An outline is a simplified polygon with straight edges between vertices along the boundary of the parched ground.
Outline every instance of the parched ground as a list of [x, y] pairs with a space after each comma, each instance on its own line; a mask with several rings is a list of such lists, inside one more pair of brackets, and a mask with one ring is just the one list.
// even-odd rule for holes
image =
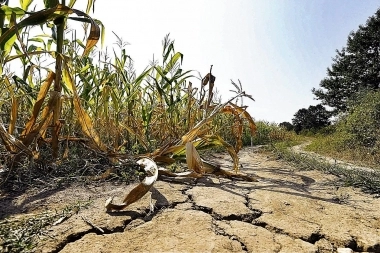
[[[277, 160], [269, 154], [259, 153], [250, 148], [246, 148], [239, 153], [242, 166], [241, 173], [259, 176], [259, 182], [235, 181], [211, 176], [196, 180], [168, 181], [157, 181], [150, 193], [124, 211], [107, 213], [104, 207], [105, 200], [115, 195], [114, 203], [119, 202], [135, 185], [117, 185], [109, 183], [95, 183], [88, 186], [79, 186], [67, 188], [62, 190], [30, 191], [16, 198], [0, 196], [0, 216], [9, 213], [16, 218], [45, 211], [59, 210], [70, 204], [87, 203], [84, 208], [80, 208], [64, 221], [48, 227], [38, 245], [37, 252], [224, 252], [334, 252], [339, 248], [350, 248], [357, 252], [380, 252], [380, 198], [363, 193], [359, 189], [340, 186], [338, 177], [317, 171], [298, 171], [281, 160]], [[214, 158], [224, 168], [231, 168], [231, 160], [228, 155], [216, 154]]]

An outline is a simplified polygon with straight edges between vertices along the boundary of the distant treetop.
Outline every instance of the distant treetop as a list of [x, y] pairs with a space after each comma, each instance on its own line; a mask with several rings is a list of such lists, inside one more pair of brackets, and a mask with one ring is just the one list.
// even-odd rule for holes
[[323, 105], [327, 105], [333, 108], [335, 113], [344, 112], [349, 108], [348, 101], [358, 92], [369, 90], [375, 90], [379, 89], [380, 81], [380, 9], [378, 9], [375, 14], [368, 19], [365, 25], [360, 25], [358, 31], [353, 31], [348, 35], [347, 45], [340, 50], [336, 50], [337, 55], [333, 59], [333, 63], [327, 70], [327, 76], [320, 83], [320, 89], [313, 88], [312, 92], [316, 96], [318, 100], [321, 100]]

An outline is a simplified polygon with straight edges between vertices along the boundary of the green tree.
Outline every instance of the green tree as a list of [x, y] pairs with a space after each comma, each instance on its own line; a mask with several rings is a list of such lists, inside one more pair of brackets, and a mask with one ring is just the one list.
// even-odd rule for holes
[[295, 132], [298, 133], [302, 131], [303, 130], [317, 130], [329, 125], [330, 125], [330, 112], [325, 109], [321, 104], [319, 104], [315, 106], [309, 106], [309, 109], [303, 108], [297, 111], [292, 120]]
[[283, 122], [279, 124], [279, 126], [287, 130], [288, 131], [292, 131], [294, 128], [294, 126], [289, 122]]
[[338, 126], [339, 130], [343, 132], [346, 137], [346, 143], [352, 148], [358, 146], [375, 149], [378, 150], [380, 147], [380, 131], [378, 127], [380, 124], [380, 92], [370, 91], [371, 92], [362, 93], [358, 95], [356, 101], [350, 105], [350, 109], [349, 113], [342, 118], [339, 122]]
[[352, 99], [354, 95], [360, 91], [367, 90], [379, 90], [380, 77], [380, 9], [378, 9], [375, 14], [368, 19], [365, 25], [360, 25], [358, 30], [349, 34], [347, 42], [347, 46], [342, 48], [342, 50], [336, 50], [337, 54], [333, 60], [331, 67], [327, 69], [327, 77], [323, 79], [320, 83], [321, 88], [312, 90], [317, 99], [321, 100], [323, 105], [327, 105], [333, 108], [335, 113], [346, 112], [349, 106], [347, 102]]

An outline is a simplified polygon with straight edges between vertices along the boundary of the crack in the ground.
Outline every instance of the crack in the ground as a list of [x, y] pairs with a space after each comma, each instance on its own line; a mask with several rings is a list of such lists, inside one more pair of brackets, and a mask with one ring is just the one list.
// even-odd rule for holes
[[349, 248], [356, 252], [364, 252], [362, 251], [369, 252], [380, 252], [380, 243], [377, 243], [371, 246], [364, 248], [363, 245], [359, 245], [358, 242], [358, 238], [351, 236], [351, 240], [347, 242], [349, 243], [344, 244], [344, 248], [345, 247]]
[[93, 228], [91, 229], [74, 234], [70, 234], [70, 235], [66, 237], [66, 239], [58, 244], [54, 250], [50, 251], [52, 253], [56, 253], [62, 250], [65, 246], [71, 242], [74, 242], [81, 239], [83, 236], [89, 233], [96, 233], [97, 229]]
[[310, 234], [308, 238], [298, 238], [304, 241], [308, 242], [312, 244], [314, 244], [318, 241], [326, 237], [324, 235], [319, 232], [321, 231], [316, 231], [318, 232], [314, 232]]
[[154, 206], [153, 211], [149, 208], [144, 209], [139, 212], [135, 212], [134, 215], [130, 215], [130, 217], [124, 221], [122, 226], [117, 226], [110, 228], [100, 226], [99, 228], [103, 230], [103, 233], [96, 228], [92, 228], [85, 231], [82, 231], [78, 233], [68, 235], [64, 240], [57, 245], [55, 249], [50, 252], [55, 253], [61, 251], [66, 245], [70, 244], [82, 239], [85, 235], [91, 233], [95, 233], [98, 235], [103, 235], [107, 234], [120, 233], [124, 232], [133, 221], [140, 219], [142, 220], [141, 224], [135, 224], [129, 227], [131, 228], [135, 228], [145, 223], [150, 221], [157, 215], [167, 208], [174, 208], [179, 204], [185, 203], [192, 202], [191, 196], [185, 192], [195, 187], [190, 185], [181, 190], [181, 193], [188, 196], [186, 200], [182, 202], [174, 202], [167, 204], [162, 204], [156, 203]]
[[252, 213], [236, 214], [232, 214], [224, 216], [215, 212], [212, 208], [199, 205], [196, 204], [192, 195], [188, 194], [184, 190], [184, 194], [187, 194], [189, 202], [192, 204], [192, 209], [195, 210], [201, 211], [210, 215], [215, 219], [218, 220], [224, 220], [229, 221], [234, 220], [252, 224], [253, 221], [261, 216], [263, 212], [261, 210], [255, 209], [249, 207], [248, 198], [247, 194], [245, 194], [245, 200], [246, 198], [245, 204], [247, 207]]
[[[123, 222], [122, 226], [116, 226], [112, 228], [100, 227], [105, 233], [101, 233], [97, 228], [92, 228], [75, 234], [71, 234], [55, 248], [52, 252], [58, 252], [64, 248], [67, 245], [83, 238], [86, 234], [93, 233], [100, 235], [116, 233], [121, 233], [129, 229], [138, 227], [146, 222], [150, 221], [164, 210], [168, 208], [173, 209], [179, 204], [190, 203], [192, 210], [197, 210], [209, 214], [212, 218], [212, 229], [216, 235], [222, 235], [238, 242], [244, 251], [248, 252], [247, 246], [244, 243], [238, 236], [229, 234], [215, 222], [218, 221], [240, 221], [264, 228], [274, 234], [282, 234], [294, 239], [299, 239], [308, 243], [315, 244], [322, 239], [327, 239], [319, 230], [304, 237], [297, 237], [282, 229], [270, 225], [262, 221], [256, 220], [264, 213], [261, 210], [252, 208], [250, 202], [249, 193], [244, 194], [245, 201], [244, 203], [251, 213], [222, 215], [218, 213], [214, 212], [213, 208], [197, 205], [193, 195], [187, 192], [194, 187], [190, 185], [180, 190], [181, 193], [187, 197], [185, 201], [173, 202], [166, 204], [162, 204], [162, 202], [156, 202], [152, 211], [150, 208], [143, 209], [136, 212]], [[358, 245], [357, 238], [352, 238], [345, 246], [357, 251], [362, 251], [363, 247]], [[380, 252], [380, 243], [368, 248], [367, 251]], [[137, 222], [132, 225], [132, 223], [140, 218], [141, 223]], [[276, 242], [281, 246], [281, 243]]]
[[308, 237], [297, 237], [283, 230], [283, 229], [272, 226], [264, 222], [260, 221], [256, 221], [254, 220], [252, 224], [263, 228], [269, 231], [274, 234], [280, 234], [285, 235], [294, 239], [299, 239], [306, 242], [313, 244], [322, 239], [325, 238], [325, 235], [319, 233], [319, 231], [311, 233]]
[[124, 232], [125, 226], [127, 225], [138, 217], [135, 218], [126, 220], [123, 225], [124, 226], [117, 226], [112, 228], [100, 227], [98, 227], [104, 231], [102, 232], [98, 230], [100, 229], [95, 228], [91, 228], [85, 231], [83, 231], [76, 233], [68, 235], [65, 240], [64, 240], [57, 245], [55, 249], [51, 251], [51, 253], [55, 253], [61, 251], [65, 246], [69, 244], [77, 241], [81, 239], [87, 234], [94, 233], [98, 235], [103, 235], [116, 233], [120, 233]]
[[[380, 243], [376, 243], [375, 245], [368, 247], [367, 251], [370, 252], [380, 252]], [[357, 248], [356, 251], [359, 251]], [[361, 248], [362, 250], [362, 247]]]
[[[261, 221], [253, 220], [252, 224], [256, 226], [259, 226], [273, 233], [274, 234], [280, 234], [285, 235], [294, 239], [299, 239], [305, 242], [310, 243], [315, 245], [319, 240], [325, 239], [331, 243], [326, 236], [327, 235], [322, 234], [318, 231], [312, 233], [306, 237], [297, 237], [287, 232], [282, 229], [269, 225], [266, 223]], [[357, 238], [351, 237], [351, 240], [345, 242], [343, 241], [335, 241], [335, 243], [337, 243], [343, 246], [351, 249], [356, 252], [368, 251], [369, 252], [380, 252], [380, 243], [378, 243], [374, 245], [364, 249], [363, 246], [358, 245]]]
[[[208, 207], [197, 205], [193, 202], [192, 203], [192, 209], [195, 210], [201, 211], [210, 215], [216, 220], [218, 220], [233, 221], [231, 220], [239, 221], [247, 223], [252, 224], [253, 221], [261, 216], [262, 212], [259, 210], [252, 210], [252, 213], [236, 214], [232, 214], [225, 216], [224, 216], [213, 211], [213, 209]], [[192, 198], [193, 197], [189, 198], [192, 199]]]
[[94, 233], [98, 235], [103, 235], [108, 234], [119, 233], [123, 232], [126, 226], [131, 222], [136, 219], [143, 217], [143, 215], [140, 216], [132, 217], [129, 219], [125, 220], [122, 226], [116, 226], [110, 229], [110, 228], [100, 226], [99, 228], [103, 230], [103, 232], [99, 231], [99, 229], [95, 228], [91, 228], [87, 230], [72, 234], [68, 235], [65, 239], [58, 244], [55, 249], [51, 251], [51, 253], [55, 253], [61, 251], [65, 246], [69, 244], [77, 241], [81, 239], [87, 234]]
[[150, 208], [147, 208], [129, 218], [124, 221], [122, 226], [117, 226], [110, 228], [99, 226], [99, 228], [103, 230], [103, 233], [98, 230], [99, 229], [93, 228], [89, 229], [85, 231], [82, 231], [78, 233], [68, 235], [62, 242], [58, 244], [56, 248], [50, 252], [55, 253], [61, 251], [66, 245], [70, 244], [82, 239], [85, 235], [91, 233], [95, 233], [98, 235], [103, 235], [107, 234], [120, 233], [124, 232], [127, 227], [135, 220], [140, 219], [143, 221], [141, 224], [137, 224], [130, 227], [136, 228], [144, 223], [151, 221], [154, 217], [160, 213], [165, 209], [169, 208], [173, 208], [179, 204], [189, 202], [187, 200], [183, 202], [173, 202], [167, 205], [161, 205], [155, 206], [154, 211], [151, 211]]
[[[255, 209], [251, 207], [250, 203], [250, 199], [248, 195], [251, 192], [247, 192], [249, 193], [244, 194], [245, 201], [244, 203], [247, 208], [252, 212], [252, 216], [256, 217], [251, 220], [247, 220], [246, 222], [252, 223], [255, 219], [259, 218], [263, 213], [263, 211], [259, 209]], [[244, 221], [243, 219], [242, 221]]]
[[225, 236], [232, 240], [237, 241], [240, 245], [243, 251], [245, 252], [249, 252], [247, 247], [243, 241], [237, 236], [236, 235], [232, 235], [228, 234], [225, 230], [216, 224], [215, 219], [212, 219], [212, 229], [213, 231], [216, 235], [220, 235]]
[[183, 195], [187, 196], [187, 198], [185, 202], [185, 203], [188, 202], [193, 202], [192, 195], [187, 193], [187, 191], [191, 190], [194, 186], [188, 185], [189, 186], [185, 188], [181, 190], [180, 190]]

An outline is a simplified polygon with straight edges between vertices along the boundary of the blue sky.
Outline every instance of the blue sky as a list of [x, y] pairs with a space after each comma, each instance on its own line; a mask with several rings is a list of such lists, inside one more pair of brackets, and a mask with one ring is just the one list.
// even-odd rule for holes
[[[92, 16], [102, 21], [106, 28], [106, 44], [111, 46], [115, 39], [113, 31], [131, 44], [127, 46], [127, 53], [134, 59], [137, 72], [141, 72], [149, 63], [153, 56], [160, 57], [162, 48], [161, 41], [168, 32], [175, 41], [175, 49], [184, 54], [184, 69], [199, 71], [203, 77], [213, 64], [213, 73], [216, 77], [216, 85], [224, 101], [232, 95], [228, 91], [233, 88], [229, 79], [242, 81], [243, 89], [254, 97], [255, 102], [244, 101], [249, 105], [248, 111], [255, 119], [278, 123], [291, 120], [297, 110], [319, 103], [314, 97], [311, 91], [313, 87], [319, 87], [319, 83], [326, 75], [326, 70], [331, 64], [336, 50], [345, 46], [348, 34], [366, 21], [380, 6], [380, 0], [273, 0], [269, 1], [259, 0], [204, 0], [163, 0], [158, 1], [146, 0], [114, 1], [96, 0], [95, 11]], [[82, 4], [78, 1], [77, 8]]]

